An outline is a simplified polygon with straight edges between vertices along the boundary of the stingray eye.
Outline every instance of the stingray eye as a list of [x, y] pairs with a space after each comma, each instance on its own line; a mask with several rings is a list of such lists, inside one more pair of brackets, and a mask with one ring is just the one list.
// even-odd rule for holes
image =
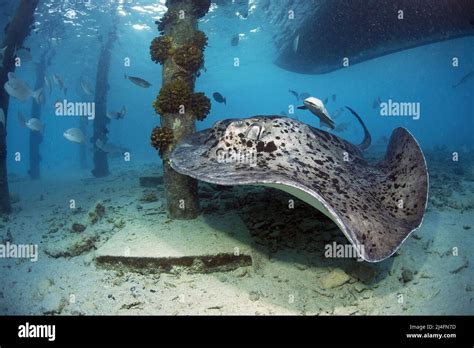
[[262, 125], [255, 123], [248, 128], [248, 129], [246, 133], [246, 138], [252, 140], [260, 140], [263, 134], [263, 129]]

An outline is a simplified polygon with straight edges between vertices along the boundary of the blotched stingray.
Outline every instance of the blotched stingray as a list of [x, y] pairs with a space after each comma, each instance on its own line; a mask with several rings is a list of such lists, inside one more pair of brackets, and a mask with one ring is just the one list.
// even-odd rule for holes
[[362, 249], [361, 257], [366, 261], [377, 262], [391, 256], [411, 233], [421, 225], [427, 201], [428, 177], [424, 156], [414, 137], [405, 128], [398, 128], [393, 131], [385, 158], [373, 166], [364, 160], [360, 148], [334, 135], [289, 118], [277, 116], [256, 116], [245, 119], [231, 119], [217, 122], [213, 127], [193, 134], [178, 145], [170, 157], [172, 167], [178, 172], [206, 182], [222, 185], [263, 185], [280, 189], [297, 197], [318, 209], [334, 221], [357, 250]]

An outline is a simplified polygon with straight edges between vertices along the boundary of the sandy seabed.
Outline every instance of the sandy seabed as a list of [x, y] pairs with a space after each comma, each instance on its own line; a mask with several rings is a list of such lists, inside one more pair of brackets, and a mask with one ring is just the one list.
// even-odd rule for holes
[[[150, 228], [162, 223], [174, 228], [164, 209], [163, 185], [156, 189], [140, 187], [138, 177], [143, 176], [159, 176], [161, 171], [147, 164], [132, 169], [114, 165], [112, 175], [103, 179], [92, 179], [89, 171], [81, 171], [60, 181], [44, 179], [37, 182], [12, 174], [10, 189], [12, 193], [14, 212], [0, 223], [0, 242], [18, 244], [39, 244], [38, 261], [9, 258], [0, 259], [0, 313], [4, 315], [39, 314], [84, 315], [100, 314], [137, 315], [153, 314], [178, 315], [206, 314], [293, 315], [474, 314], [474, 236], [474, 184], [471, 166], [457, 175], [440, 164], [430, 167], [430, 199], [422, 227], [413, 234], [393, 257], [376, 265], [349, 259], [329, 259], [324, 257], [324, 246], [331, 242], [347, 243], [343, 235], [332, 222], [304, 203], [297, 202], [294, 209], [288, 210], [288, 194], [271, 189], [252, 187], [223, 188], [200, 183], [201, 212], [209, 219], [237, 213], [248, 228], [251, 237], [252, 265], [224, 272], [196, 273], [179, 266], [162, 273], [133, 272], [98, 266], [94, 260], [95, 250], [125, 226], [139, 223]], [[75, 202], [75, 209], [70, 208], [72, 198]], [[192, 220], [189, 224], [192, 234]]]

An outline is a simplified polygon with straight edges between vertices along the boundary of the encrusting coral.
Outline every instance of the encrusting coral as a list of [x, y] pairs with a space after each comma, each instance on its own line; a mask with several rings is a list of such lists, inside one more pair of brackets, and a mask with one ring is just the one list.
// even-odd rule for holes
[[173, 55], [173, 59], [176, 64], [183, 69], [189, 73], [192, 74], [196, 73], [204, 64], [204, 58], [202, 50], [196, 46], [191, 44], [187, 44], [180, 47], [176, 49]]
[[163, 34], [166, 27], [167, 26], [175, 22], [178, 17], [178, 13], [177, 11], [173, 9], [174, 10], [169, 10], [164, 14], [162, 18], [154, 22], [157, 26], [160, 33]]
[[153, 62], [163, 64], [168, 57], [173, 53], [172, 44], [172, 39], [169, 35], [164, 35], [159, 37], [154, 38], [150, 46], [150, 55]]
[[200, 31], [198, 30], [193, 37], [193, 39], [192, 41], [194, 45], [202, 50], [206, 47], [208, 43], [208, 39], [206, 35], [203, 31]]
[[209, 0], [193, 0], [193, 11], [194, 15], [198, 18], [200, 18], [206, 15], [206, 14], [209, 10], [211, 3], [211, 1]]
[[154, 109], [158, 114], [162, 115], [166, 113], [176, 113], [180, 111], [181, 105], [188, 106], [192, 93], [192, 91], [188, 83], [182, 80], [178, 79], [167, 83], [162, 87], [156, 99], [153, 104]]
[[161, 157], [163, 153], [173, 141], [174, 139], [173, 131], [169, 128], [165, 127], [155, 127], [152, 132], [151, 137], [151, 144], [154, 148], [158, 150]]
[[176, 113], [180, 112], [182, 107], [184, 107], [184, 111], [193, 115], [199, 120], [202, 121], [209, 114], [211, 106], [210, 100], [201, 92], [197, 93], [193, 93], [188, 83], [180, 79], [178, 79], [165, 84], [162, 88], [158, 96], [154, 102], [153, 106], [156, 112], [161, 115], [168, 113]]
[[[164, 83], [153, 104], [156, 113], [163, 117], [167, 114], [174, 114], [184, 112], [187, 117], [194, 117], [201, 122], [210, 113], [211, 103], [204, 93], [193, 93], [194, 81], [200, 70], [204, 65], [204, 50], [208, 44], [208, 39], [205, 33], [198, 30], [181, 40], [177, 37], [173, 37], [174, 33], [178, 36], [179, 32], [170, 27], [178, 21], [179, 8], [174, 8], [168, 10], [162, 18], [155, 22], [162, 36], [154, 38], [150, 45], [150, 54], [153, 62], [163, 64], [170, 58], [173, 64], [167, 64], [164, 68], [169, 69], [173, 78], [169, 81]], [[173, 129], [166, 127], [154, 127], [151, 136], [151, 145], [158, 150], [161, 157], [174, 141]], [[210, 0], [192, 0], [192, 15], [197, 18], [201, 18], [208, 12], [211, 2]], [[181, 122], [179, 117], [174, 121]]]
[[210, 99], [206, 97], [204, 93], [200, 92], [196, 93], [194, 93], [191, 98], [191, 100], [190, 107], [197, 120], [202, 121], [204, 120], [209, 113], [211, 108], [211, 104]]

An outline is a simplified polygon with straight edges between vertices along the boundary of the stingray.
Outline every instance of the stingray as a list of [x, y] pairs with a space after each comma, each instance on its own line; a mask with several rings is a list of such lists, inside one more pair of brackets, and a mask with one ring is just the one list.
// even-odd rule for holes
[[421, 225], [426, 207], [428, 187], [428, 175], [424, 156], [415, 138], [404, 128], [396, 128], [392, 133], [385, 157], [376, 164], [369, 163], [363, 157], [363, 151], [367, 146], [367, 130], [364, 141], [358, 146], [328, 132], [315, 128], [291, 118], [270, 115], [219, 121], [211, 128], [193, 134], [180, 142], [170, 156], [170, 163], [173, 169], [180, 173], [205, 182], [221, 185], [261, 185], [280, 189], [298, 198], [319, 210], [334, 221], [363, 259], [370, 262], [379, 262], [393, 255], [413, 231]]

